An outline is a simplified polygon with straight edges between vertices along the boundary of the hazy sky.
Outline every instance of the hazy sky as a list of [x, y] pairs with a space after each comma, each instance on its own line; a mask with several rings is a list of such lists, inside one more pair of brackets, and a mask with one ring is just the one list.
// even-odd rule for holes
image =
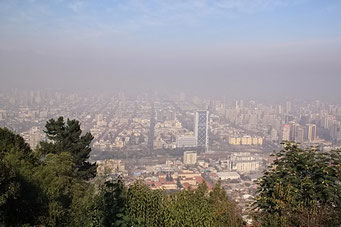
[[0, 0], [0, 88], [14, 87], [23, 88], [63, 88], [116, 90], [135, 89], [141, 90], [149, 88], [190, 91], [235, 96], [262, 96], [275, 95], [341, 97], [341, 0], [96, 0]]

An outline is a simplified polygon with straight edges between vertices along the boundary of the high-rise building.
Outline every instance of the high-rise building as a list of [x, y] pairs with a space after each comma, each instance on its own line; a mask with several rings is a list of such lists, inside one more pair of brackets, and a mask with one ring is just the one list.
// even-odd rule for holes
[[164, 120], [164, 115], [162, 110], [157, 110], [155, 116], [157, 122], [163, 122]]
[[208, 127], [209, 111], [205, 110], [201, 111], [197, 111], [195, 114], [194, 125], [194, 129], [195, 137], [197, 142], [197, 146], [200, 147], [208, 147]]
[[244, 104], [243, 100], [239, 100], [241, 101], [236, 101], [235, 104], [235, 108], [238, 110], [243, 110], [244, 106]]
[[186, 165], [195, 165], [197, 162], [197, 152], [193, 151], [186, 151], [184, 152], [183, 163]]
[[278, 136], [278, 131], [274, 128], [272, 128], [270, 132], [270, 137], [272, 141], [278, 141], [279, 137]]
[[281, 105], [278, 105], [276, 111], [277, 109], [277, 113], [280, 115], [284, 114], [283, 113], [283, 109]]
[[333, 123], [333, 117], [328, 115], [329, 116], [324, 117], [322, 120], [321, 124], [324, 129], [330, 129], [330, 128]]
[[300, 126], [300, 125], [294, 122], [291, 122], [290, 125], [290, 141], [295, 141], [296, 136], [297, 132], [297, 130]]
[[317, 132], [316, 125], [314, 124], [309, 124], [305, 125], [307, 126], [307, 138], [309, 142], [311, 142], [315, 140], [317, 136]]
[[290, 128], [290, 124], [285, 124], [283, 127], [282, 140], [285, 141], [283, 140], [287, 141], [290, 141], [290, 133], [291, 129]]
[[290, 101], [287, 101], [286, 104], [286, 112], [287, 114], [291, 113], [292, 109], [292, 106]]
[[304, 128], [300, 126], [296, 128], [295, 138], [295, 142], [299, 143], [303, 143], [304, 141]]
[[339, 121], [335, 121], [331, 124], [330, 131], [330, 135], [332, 139], [332, 140], [339, 141], [341, 140], [341, 123]]

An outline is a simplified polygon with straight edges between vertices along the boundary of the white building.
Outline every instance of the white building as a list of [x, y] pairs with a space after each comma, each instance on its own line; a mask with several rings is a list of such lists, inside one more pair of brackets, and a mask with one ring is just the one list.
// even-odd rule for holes
[[196, 147], [197, 145], [195, 136], [191, 135], [181, 135], [183, 136], [178, 136], [176, 142], [176, 144], [178, 148], [185, 147]]
[[197, 162], [197, 152], [193, 151], [185, 151], [184, 154], [183, 161], [185, 165], [195, 165]]
[[286, 124], [283, 126], [282, 139], [284, 141], [290, 141], [290, 135], [291, 129], [290, 124]]
[[107, 159], [105, 160], [101, 160], [96, 162], [97, 166], [97, 174], [100, 176], [104, 176], [121, 172], [124, 172], [125, 170], [125, 163], [120, 160], [111, 159]]
[[253, 172], [259, 170], [262, 160], [262, 158], [257, 156], [254, 156], [247, 152], [243, 152], [241, 153], [232, 155], [230, 158], [231, 162], [231, 170], [234, 170], [240, 173], [248, 173]]
[[248, 173], [253, 172], [258, 170], [260, 166], [260, 164], [258, 160], [251, 160], [247, 161], [237, 161], [233, 162], [233, 167], [231, 168], [241, 173]]
[[21, 135], [30, 146], [32, 150], [33, 149], [34, 149], [39, 145], [40, 141], [44, 140], [45, 138], [45, 134], [42, 133], [40, 129], [36, 126], [35, 126], [30, 129], [30, 130], [26, 132], [21, 134]]
[[229, 180], [227, 179], [234, 180], [238, 180], [240, 179], [240, 175], [236, 172], [218, 172], [216, 173], [219, 179], [222, 180]]
[[307, 127], [307, 138], [309, 142], [311, 142], [315, 140], [317, 136], [316, 137], [317, 133], [316, 126], [315, 124], [308, 124], [306, 125]]

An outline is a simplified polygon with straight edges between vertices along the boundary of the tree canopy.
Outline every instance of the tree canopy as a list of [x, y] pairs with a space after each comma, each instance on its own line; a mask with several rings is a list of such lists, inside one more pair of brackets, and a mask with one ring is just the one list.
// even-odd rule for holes
[[42, 154], [48, 154], [50, 153], [55, 154], [59, 154], [63, 152], [68, 152], [72, 155], [73, 168], [75, 169], [78, 176], [79, 177], [86, 180], [95, 177], [96, 173], [96, 164], [94, 163], [92, 164], [87, 161], [89, 157], [91, 150], [90, 145], [93, 139], [93, 137], [89, 131], [83, 135], [81, 130], [79, 121], [67, 119], [65, 123], [63, 116], [56, 119], [50, 119], [46, 124], [46, 128], [45, 132], [49, 141], [43, 141], [40, 143]]
[[4, 128], [0, 128], [0, 149], [1, 147], [0, 154], [0, 158], [5, 153], [10, 151], [11, 149], [16, 148], [23, 152], [23, 153], [28, 154], [32, 151], [30, 147], [24, 140], [21, 136], [14, 133], [9, 130], [10, 129]]
[[[67, 120], [66, 125], [62, 118], [57, 119], [48, 121], [46, 133], [50, 141], [41, 143], [42, 147], [32, 151], [22, 138], [6, 129], [0, 129], [0, 217], [0, 226], [123, 226], [215, 226], [242, 226], [243, 223], [235, 204], [228, 199], [224, 190], [218, 183], [210, 193], [207, 188], [205, 183], [201, 184], [196, 190], [184, 190], [170, 195], [161, 190], [151, 190], [142, 182], [138, 181], [127, 187], [120, 177], [110, 181], [103, 182], [99, 179], [89, 182], [86, 177], [80, 177], [78, 165], [86, 161], [88, 149], [92, 136], [88, 134], [82, 136], [78, 121]], [[78, 155], [79, 151], [83, 155]]]
[[318, 148], [313, 147], [306, 149], [299, 148], [297, 144], [287, 142], [283, 144], [285, 148], [275, 154], [276, 159], [259, 180], [258, 183], [259, 187], [255, 203], [255, 208], [258, 214], [256, 218], [262, 226], [337, 226], [341, 224], [341, 218], [339, 218], [341, 203], [341, 186], [340, 182], [341, 178], [341, 155], [340, 151], [321, 152]]

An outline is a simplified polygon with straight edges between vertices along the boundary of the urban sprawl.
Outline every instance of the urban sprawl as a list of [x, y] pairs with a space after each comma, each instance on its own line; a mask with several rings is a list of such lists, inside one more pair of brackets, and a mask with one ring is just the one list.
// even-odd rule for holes
[[43, 132], [47, 119], [61, 117], [80, 120], [83, 132], [90, 131], [94, 137], [90, 161], [97, 163], [98, 177], [113, 178], [118, 175], [124, 177], [126, 183], [130, 184], [136, 180], [142, 180], [152, 189], [161, 189], [173, 191], [196, 187], [204, 181], [210, 189], [219, 179], [230, 197], [235, 199], [245, 210], [257, 189], [255, 180], [261, 176], [264, 170], [274, 159], [271, 151], [281, 149], [281, 141], [294, 141], [302, 147], [314, 147], [324, 151], [339, 148], [341, 141], [341, 105], [315, 100], [311, 101], [291, 99], [285, 99], [278, 103], [253, 100], [228, 100], [228, 98], [211, 99], [194, 96], [180, 92], [167, 97], [156, 93], [142, 93], [138, 95], [128, 95], [121, 92], [113, 95], [100, 95], [62, 92], [58, 91], [26, 91], [12, 90], [0, 93], [0, 127], [6, 127], [22, 135], [32, 148], [39, 147], [39, 142], [46, 139]]

